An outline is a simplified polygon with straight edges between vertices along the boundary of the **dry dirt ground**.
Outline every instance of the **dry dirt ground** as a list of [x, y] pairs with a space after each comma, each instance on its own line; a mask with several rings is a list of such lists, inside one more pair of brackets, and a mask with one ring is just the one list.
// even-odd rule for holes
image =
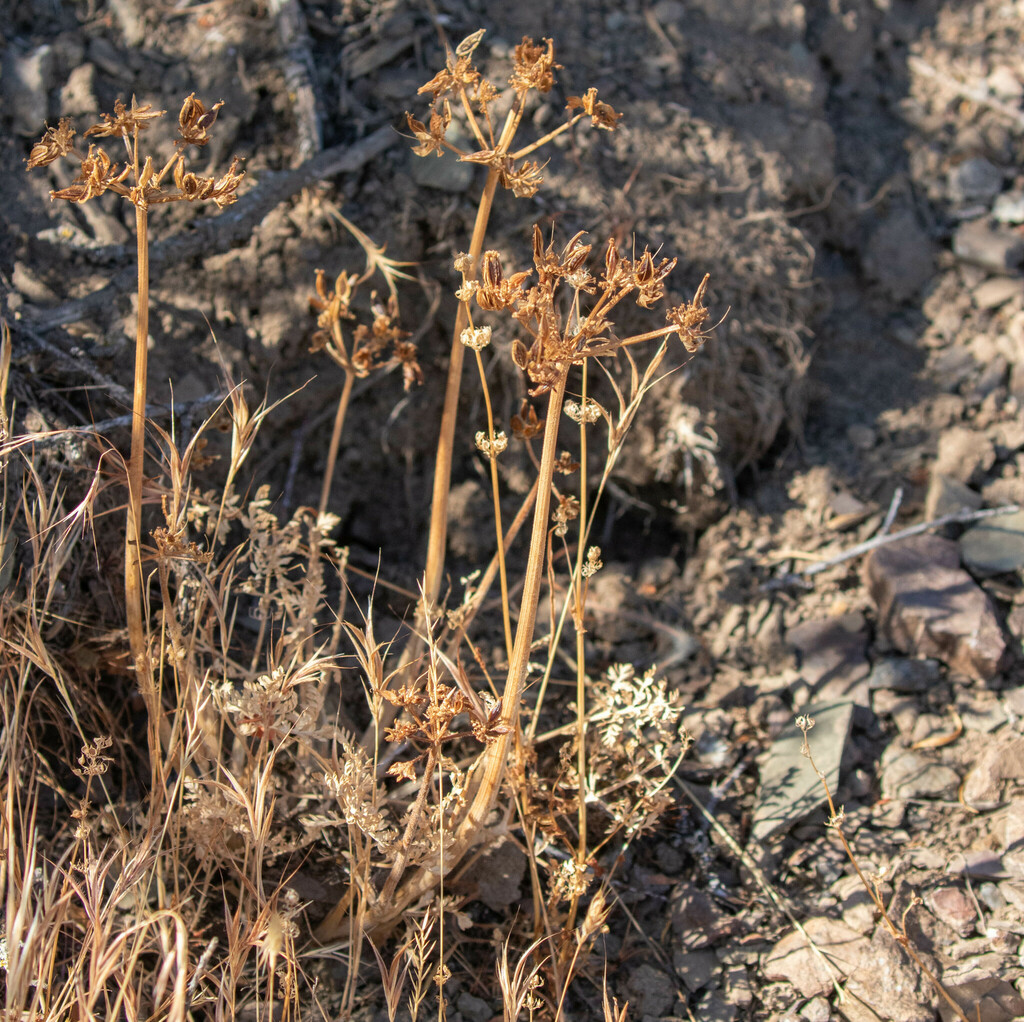
[[[25, 174], [23, 161], [44, 123], [69, 115], [83, 125], [130, 95], [175, 112], [186, 93], [225, 102], [206, 161], [216, 169], [243, 155], [248, 176], [238, 206], [199, 228], [177, 209], [153, 216], [156, 243], [185, 239], [153, 256], [152, 403], [193, 402], [220, 391], [226, 373], [275, 398], [305, 388], [278, 408], [253, 461], [285, 505], [315, 504], [339, 382], [326, 359], [308, 352], [313, 269], [358, 268], [363, 255], [333, 215], [339, 210], [397, 259], [415, 261], [428, 285], [405, 288], [402, 314], [418, 333], [426, 384], [406, 396], [393, 375], [358, 390], [331, 500], [354, 564], [413, 588], [421, 552], [453, 297], [452, 255], [466, 246], [482, 172], [450, 161], [418, 161], [401, 135], [403, 111], [424, 112], [415, 90], [441, 65], [438, 26], [454, 41], [485, 27], [483, 67], [496, 73], [522, 36], [554, 38], [563, 68], [553, 101], [534, 115], [542, 128], [572, 94], [591, 84], [625, 116], [617, 133], [575, 133], [554, 150], [536, 199], [498, 198], [489, 244], [515, 259], [528, 250], [530, 224], [646, 242], [681, 260], [672, 280], [683, 298], [710, 272], [712, 311], [729, 314], [703, 352], [665, 382], [646, 408], [612, 485], [601, 530], [606, 570], [594, 580], [590, 637], [594, 662], [660, 663], [687, 700], [695, 745], [680, 771], [679, 811], [617, 866], [618, 906], [605, 939], [611, 987], [635, 1017], [928, 1020], [950, 1011], [888, 934], [836, 839], [792, 729], [796, 712], [817, 716], [810, 745], [845, 809], [845, 830], [865, 872], [881, 871], [880, 896], [905, 926], [928, 965], [965, 1007], [993, 1021], [1024, 1015], [1024, 670], [1024, 516], [942, 524], [919, 537], [804, 574], [859, 543], [955, 512], [1024, 502], [1024, 76], [1022, 0], [823, 0], [803, 5], [783, 0], [612, 0], [565, 5], [487, 0], [280, 3], [9, 0], [0, 7], [1, 310], [15, 337], [12, 385], [22, 431], [101, 422], [124, 413], [133, 333], [131, 221], [113, 200], [76, 208], [48, 201], [66, 170]], [[490, 550], [486, 481], [468, 442], [456, 463], [452, 574]], [[453, 978], [450, 1017], [485, 1022], [501, 1010], [468, 962]], [[500, 419], [506, 422], [523, 395], [510, 362], [491, 366]], [[505, 891], [491, 892], [491, 923], [521, 897], [513, 861]], [[825, 952], [831, 972], [807, 949], [807, 935]]]

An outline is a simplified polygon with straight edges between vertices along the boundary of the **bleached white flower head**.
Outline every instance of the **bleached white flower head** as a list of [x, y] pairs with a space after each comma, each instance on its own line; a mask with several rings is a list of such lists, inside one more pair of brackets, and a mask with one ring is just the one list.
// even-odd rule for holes
[[588, 398], [583, 406], [572, 399], [567, 399], [563, 406], [563, 410], [567, 416], [575, 422], [583, 424], [589, 424], [595, 422], [601, 415], [600, 405]]
[[483, 453], [491, 458], [495, 458], [499, 455], [507, 448], [508, 442], [508, 438], [504, 431], [499, 431], [494, 435], [493, 442], [488, 436], [487, 432], [480, 430], [475, 435], [475, 443], [477, 448]]
[[461, 343], [467, 347], [477, 351], [481, 350], [491, 343], [492, 329], [489, 325], [480, 327], [467, 327], [461, 332], [460, 337]]

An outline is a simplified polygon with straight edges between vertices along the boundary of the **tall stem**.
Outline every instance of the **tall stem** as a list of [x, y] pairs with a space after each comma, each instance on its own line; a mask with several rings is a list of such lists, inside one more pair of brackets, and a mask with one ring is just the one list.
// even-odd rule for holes
[[322, 486], [319, 507], [319, 515], [323, 515], [326, 511], [343, 428], [355, 376], [354, 372], [346, 371], [344, 387], [337, 408]]
[[507, 762], [511, 743], [518, 731], [518, 720], [535, 626], [549, 525], [550, 500], [559, 425], [567, 378], [564, 372], [549, 396], [534, 517], [514, 649], [502, 697], [502, 716], [510, 725], [509, 732], [500, 736], [488, 746], [479, 786], [459, 830], [459, 838], [465, 840], [479, 832], [495, 803]]
[[[455, 432], [465, 347], [461, 342], [461, 334], [468, 324], [468, 316], [465, 303], [460, 303], [455, 323], [435, 468], [424, 585], [424, 600], [428, 607], [435, 603], [441, 587], [446, 549], [447, 529], [447, 513]], [[478, 209], [469, 251], [470, 263], [475, 272], [482, 253], [485, 234], [499, 178], [498, 173], [490, 168]]]
[[161, 755], [159, 732], [160, 704], [148, 658], [144, 624], [144, 589], [141, 550], [141, 519], [146, 419], [148, 344], [148, 294], [149, 288], [148, 209], [139, 203], [135, 206], [137, 234], [137, 322], [131, 442], [128, 470], [128, 490], [125, 562], [125, 598], [130, 647], [141, 691], [147, 710], [147, 732], [154, 793], [160, 789]]

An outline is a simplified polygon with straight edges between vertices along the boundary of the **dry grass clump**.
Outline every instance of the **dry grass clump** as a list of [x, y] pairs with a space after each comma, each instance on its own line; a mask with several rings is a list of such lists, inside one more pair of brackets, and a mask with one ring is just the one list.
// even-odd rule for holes
[[[274, 406], [250, 404], [243, 384], [233, 385], [216, 415], [187, 439], [145, 420], [146, 232], [148, 205], [185, 198], [230, 202], [241, 174], [206, 180], [184, 171], [183, 150], [204, 143], [217, 112], [189, 96], [179, 118], [181, 141], [161, 170], [139, 154], [139, 135], [155, 113], [133, 103], [87, 133], [123, 138], [129, 157], [122, 168], [93, 148], [82, 156], [80, 181], [54, 196], [81, 202], [110, 189], [134, 203], [139, 231], [139, 310], [135, 408], [130, 455], [78, 440], [79, 468], [66, 474], [26, 436], [12, 436], [6, 390], [9, 337], [4, 336], [1, 550], [13, 551], [0, 578], [0, 683], [3, 687], [3, 865], [9, 1017], [81, 1020], [348, 1016], [382, 989], [389, 1015], [445, 1012], [445, 997], [473, 905], [460, 881], [472, 863], [498, 841], [513, 841], [527, 855], [533, 911], [509, 923], [526, 950], [496, 944], [493, 957], [505, 1018], [561, 1017], [574, 976], [600, 980], [594, 942], [610, 911], [608, 862], [670, 804], [665, 790], [688, 743], [678, 698], [656, 674], [617, 664], [601, 676], [588, 667], [584, 640], [589, 580], [602, 565], [591, 535], [597, 506], [643, 401], [658, 380], [670, 342], [695, 353], [708, 329], [707, 280], [642, 332], [624, 336], [614, 325], [626, 302], [647, 310], [663, 304], [675, 259], [590, 244], [582, 232], [559, 244], [533, 229], [531, 260], [513, 269], [484, 243], [496, 188], [531, 196], [542, 184], [543, 166], [526, 158], [580, 120], [613, 131], [619, 115], [591, 89], [568, 101], [569, 119], [537, 140], [515, 141], [532, 97], [550, 91], [557, 68], [552, 41], [518, 45], [507, 88], [485, 79], [472, 62], [479, 32], [448, 54], [447, 66], [419, 91], [432, 97], [426, 121], [407, 116], [420, 156], [450, 150], [489, 169], [472, 237], [454, 265], [461, 278], [430, 518], [428, 549], [415, 619], [401, 636], [379, 635], [371, 605], [349, 611], [347, 554], [332, 537], [331, 485], [354, 379], [380, 367], [401, 368], [408, 388], [422, 379], [414, 347], [399, 324], [394, 264], [371, 247], [366, 274], [315, 274], [315, 342], [341, 367], [343, 383], [319, 506], [280, 517], [269, 484], [251, 486], [242, 469]], [[464, 584], [460, 599], [441, 600], [452, 451], [474, 438], [493, 486], [495, 556]], [[494, 418], [481, 351], [500, 340], [522, 374], [526, 398], [507, 433]], [[498, 457], [519, 457], [534, 482], [510, 523], [503, 522]], [[475, 363], [487, 420], [456, 429], [466, 350]], [[389, 296], [372, 298], [372, 322], [352, 327], [354, 293], [375, 271], [383, 273]], [[30, 167], [73, 153], [71, 128], [63, 121], [32, 151]], [[458, 112], [478, 148], [457, 151], [445, 133]], [[504, 638], [493, 651], [477, 640], [493, 622]], [[202, 483], [221, 448], [220, 484]], [[625, 1014], [605, 993], [603, 1012], [616, 1022]], [[574, 701], [556, 698], [553, 682], [570, 683]], [[124, 597], [109, 580], [124, 562]], [[334, 890], [311, 905], [299, 891]], [[526, 549], [512, 546], [530, 519]], [[499, 610], [486, 601], [497, 581]]]

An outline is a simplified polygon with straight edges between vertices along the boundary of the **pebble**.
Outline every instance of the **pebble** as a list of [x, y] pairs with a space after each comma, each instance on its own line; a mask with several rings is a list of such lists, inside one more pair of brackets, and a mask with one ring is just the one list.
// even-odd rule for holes
[[982, 202], [988, 205], [1001, 190], [1003, 182], [1003, 173], [987, 159], [976, 157], [966, 159], [950, 170], [947, 181], [950, 199], [957, 203]]
[[95, 116], [100, 111], [100, 103], [96, 91], [96, 82], [97, 74], [95, 64], [85, 63], [73, 68], [60, 94], [60, 107], [63, 115], [73, 117]]
[[988, 680], [997, 673], [1005, 648], [1002, 632], [987, 595], [960, 566], [960, 556], [957, 544], [937, 536], [914, 537], [876, 549], [867, 556], [864, 568], [865, 581], [879, 612], [879, 621], [897, 648], [911, 655], [936, 657], [951, 667], [977, 680]]
[[687, 989], [694, 993], [707, 986], [720, 967], [719, 960], [712, 950], [702, 950], [687, 952], [677, 950], [674, 955], [673, 966], [677, 976], [681, 979]]
[[[912, 799], [955, 798], [961, 780], [956, 771], [917, 751], [901, 749], [897, 746], [890, 746], [883, 758], [881, 778], [882, 790], [886, 797], [904, 800]], [[891, 761], [885, 762], [891, 754]]]
[[807, 935], [795, 930], [785, 935], [763, 961], [763, 974], [770, 981], [789, 981], [803, 997], [812, 998], [830, 993], [833, 985], [833, 974], [808, 944], [808, 938], [829, 958], [843, 979], [856, 971], [870, 948], [869, 940], [842, 922], [824, 917], [815, 917], [806, 921], [803, 928]]
[[1024, 292], [1024, 281], [1014, 277], [995, 277], [985, 281], [973, 290], [972, 295], [976, 307], [983, 310], [992, 310], [997, 309]]
[[867, 687], [864, 682], [870, 670], [866, 655], [868, 639], [865, 620], [862, 614], [854, 612], [843, 616], [805, 621], [789, 629], [786, 635], [787, 642], [798, 650], [800, 675], [808, 683], [818, 700], [829, 702], [847, 698], [867, 706]]
[[913, 298], [931, 278], [935, 268], [934, 243], [911, 209], [900, 209], [884, 219], [871, 235], [865, 248], [864, 269], [893, 300], [901, 301]]
[[[824, 791], [820, 780], [801, 751], [804, 741], [803, 733], [792, 722], [773, 742], [761, 760], [761, 781], [755, 804], [751, 833], [752, 842], [763, 842], [772, 836], [783, 832], [822, 806]], [[825, 775], [832, 792], [838, 788], [840, 764], [849, 733], [854, 705], [853, 701], [845, 700], [826, 705], [809, 707], [816, 725], [807, 737], [816, 765]]]
[[56, 63], [53, 47], [45, 43], [25, 53], [12, 46], [8, 46], [0, 58], [3, 73], [0, 79], [0, 94], [4, 99], [5, 113], [11, 120], [13, 129], [17, 134], [31, 138], [42, 137], [49, 114], [49, 91], [54, 85]]
[[626, 985], [630, 995], [631, 1002], [635, 1004], [638, 1014], [659, 1017], [666, 1015], [676, 1000], [676, 986], [672, 979], [663, 972], [647, 964], [643, 964], [631, 972]]
[[1003, 782], [1007, 780], [1020, 781], [1024, 776], [1024, 738], [1018, 736], [997, 741], [986, 739], [965, 781], [962, 800], [971, 808], [981, 811], [996, 808], [1000, 803]]
[[966, 427], [956, 426], [944, 431], [939, 440], [937, 456], [932, 473], [944, 475], [963, 484], [968, 484], [973, 481], [979, 481], [991, 468], [995, 461], [995, 451], [992, 442], [986, 434]]
[[967, 937], [976, 931], [977, 913], [972, 903], [965, 893], [958, 887], [948, 886], [929, 891], [925, 898], [925, 904], [936, 917], [956, 932], [962, 938]]
[[995, 273], [1015, 273], [1024, 259], [1024, 241], [1012, 231], [999, 227], [993, 227], [985, 217], [963, 223], [956, 229], [953, 238], [953, 251], [957, 258]]
[[1024, 223], [1024, 191], [1018, 190], [1003, 192], [996, 198], [991, 211], [992, 217], [999, 223], [1013, 226]]
[[984, 575], [1016, 571], [1024, 567], [1024, 511], [991, 518], [979, 522], [964, 532], [959, 541], [962, 559], [969, 568]]
[[926, 520], [931, 520], [967, 509], [975, 510], [981, 507], [982, 496], [962, 482], [942, 473], [933, 471], [931, 475], [925, 501], [924, 515]]

